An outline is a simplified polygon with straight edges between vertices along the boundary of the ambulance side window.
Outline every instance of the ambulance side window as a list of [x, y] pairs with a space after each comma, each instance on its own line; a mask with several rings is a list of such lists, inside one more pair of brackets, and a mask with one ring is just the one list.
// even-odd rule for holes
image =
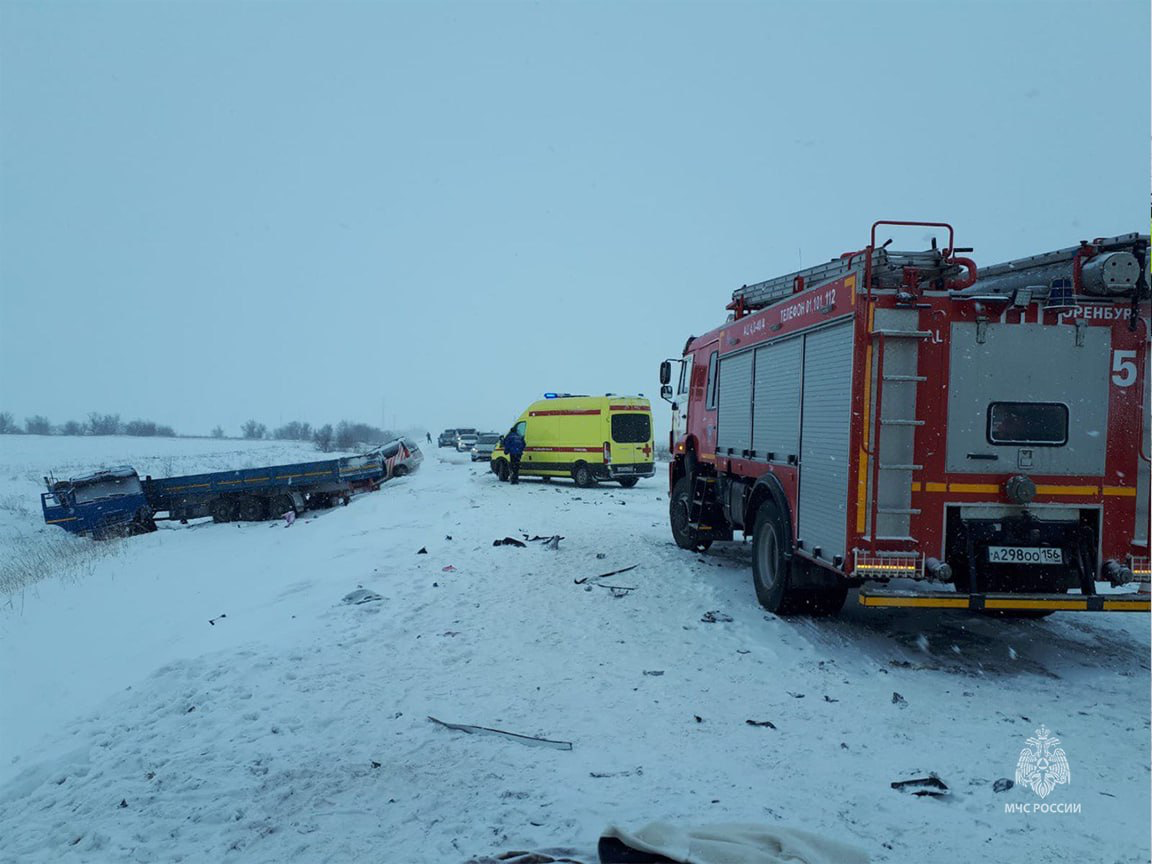
[[711, 353], [709, 360], [706, 396], [706, 408], [710, 410], [715, 409], [716, 405], [718, 360], [718, 352], [715, 351]]
[[526, 421], [519, 421], [514, 427], [515, 432], [522, 437], [526, 437]]

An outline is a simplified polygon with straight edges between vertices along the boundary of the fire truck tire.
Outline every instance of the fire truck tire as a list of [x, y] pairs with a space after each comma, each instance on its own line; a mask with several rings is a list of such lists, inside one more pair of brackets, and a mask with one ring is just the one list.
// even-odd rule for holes
[[252, 496], [243, 496], [237, 504], [237, 512], [238, 518], [242, 521], [262, 521], [266, 516], [266, 503], [263, 499]]
[[586, 462], [581, 461], [576, 463], [572, 469], [572, 477], [577, 487], [584, 488], [589, 488], [595, 485], [596, 482], [591, 470]]
[[704, 552], [711, 546], [712, 540], [699, 540], [696, 532], [689, 527], [689, 518], [691, 498], [691, 480], [688, 476], [684, 476], [675, 484], [670, 498], [669, 513], [670, 525], [675, 542], [681, 548], [692, 551]]
[[782, 517], [774, 504], [766, 501], [758, 510], [753, 531], [752, 552], [754, 585], [758, 600], [765, 609], [777, 615], [790, 615], [805, 611], [805, 600], [809, 598], [793, 587], [790, 560], [785, 554], [790, 544]]
[[619, 484], [624, 488], [632, 488], [637, 485], [639, 478], [635, 477], [625, 477], [618, 480]]
[[507, 461], [503, 459], [500, 459], [495, 462], [494, 472], [500, 482], [507, 482], [510, 476], [509, 465]]
[[216, 499], [210, 504], [209, 511], [214, 522], [219, 523], [224, 523], [233, 521], [236, 517], [236, 509], [233, 502], [224, 496]]

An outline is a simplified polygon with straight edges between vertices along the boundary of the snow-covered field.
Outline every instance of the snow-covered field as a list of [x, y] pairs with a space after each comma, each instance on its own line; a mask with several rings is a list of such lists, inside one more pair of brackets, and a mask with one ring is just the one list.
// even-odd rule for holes
[[[500, 484], [483, 467], [433, 448], [420, 471], [340, 508], [284, 523], [174, 525], [118, 543], [74, 569], [0, 600], [0, 861], [336, 861], [451, 862], [518, 849], [564, 848], [572, 858], [593, 863], [597, 835], [609, 823], [754, 821], [808, 829], [859, 847], [877, 861], [1147, 861], [1149, 857], [1149, 622], [1146, 616], [1066, 613], [1026, 623], [935, 611], [865, 611], [850, 602], [838, 620], [779, 619], [760, 610], [751, 589], [747, 546], [723, 543], [704, 556], [675, 549], [666, 526], [666, 497], [660, 477], [634, 488], [575, 489], [569, 482]], [[202, 440], [11, 438], [0, 441], [0, 549], [24, 548], [53, 530], [39, 524], [38, 479], [125, 461], [153, 475], [313, 458], [308, 448]], [[1030, 789], [993, 790], [995, 780], [1013, 777], [1021, 749], [1042, 723], [1055, 732], [1069, 758], [1071, 783], [1055, 787], [1043, 804], [1079, 805], [1079, 812], [1007, 813], [1004, 805], [1042, 803]], [[572, 750], [525, 746], [506, 738], [465, 734], [433, 724], [428, 717], [570, 742]], [[933, 772], [950, 788], [943, 799], [902, 794], [889, 784]], [[496, 538], [563, 534], [559, 548], [492, 546]], [[341, 599], [362, 586], [382, 599], [352, 606]], [[597, 581], [596, 575], [633, 565], [636, 569]]]

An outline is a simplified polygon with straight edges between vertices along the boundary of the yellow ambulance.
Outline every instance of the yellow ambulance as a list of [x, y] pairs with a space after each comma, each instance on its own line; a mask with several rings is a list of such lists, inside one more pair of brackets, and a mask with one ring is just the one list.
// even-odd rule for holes
[[[571, 477], [579, 487], [593, 486], [598, 481], [616, 481], [626, 488], [634, 486], [640, 478], [654, 476], [654, 451], [650, 402], [646, 398], [608, 395], [601, 397], [546, 393], [546, 398], [533, 403], [523, 412], [513, 427], [526, 439], [519, 476]], [[491, 469], [502, 482], [510, 477], [510, 462], [500, 440], [491, 457]]]

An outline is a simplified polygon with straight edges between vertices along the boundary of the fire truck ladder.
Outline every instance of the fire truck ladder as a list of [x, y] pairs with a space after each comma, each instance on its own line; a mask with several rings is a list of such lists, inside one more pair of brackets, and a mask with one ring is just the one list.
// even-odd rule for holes
[[706, 533], [711, 531], [712, 526], [703, 522], [709, 506], [715, 499], [715, 487], [716, 477], [697, 475], [693, 479], [691, 497], [689, 505], [689, 528], [699, 533]]
[[1060, 302], [1070, 302], [1075, 295], [1092, 295], [1110, 297], [1134, 295], [1137, 300], [1146, 298], [1147, 282], [1143, 269], [1150, 236], [1133, 233], [1084, 242], [1080, 245], [981, 268], [976, 284], [958, 292], [956, 296], [976, 299], [981, 297], [996, 298], [1012, 297], [1016, 292], [1027, 292], [1027, 299], [1045, 301], [1050, 305]]
[[870, 445], [864, 449], [870, 458], [869, 495], [871, 505], [868, 523], [869, 539], [874, 546], [877, 541], [911, 541], [911, 517], [919, 514], [920, 510], [911, 506], [911, 493], [914, 474], [924, 467], [915, 462], [915, 441], [917, 428], [925, 424], [916, 415], [918, 385], [927, 379], [918, 370], [919, 344], [932, 334], [918, 328], [919, 311], [915, 309], [876, 309], [871, 335], [876, 361], [872, 389]]
[[[740, 314], [761, 309], [783, 300], [800, 291], [836, 280], [864, 267], [867, 250], [849, 253], [825, 263], [751, 285], [745, 285], [733, 292], [732, 301], [727, 308]], [[954, 260], [946, 257], [947, 250], [932, 249], [920, 252], [906, 252], [890, 251], [884, 247], [871, 250], [871, 274], [874, 288], [895, 288], [905, 285], [905, 273], [915, 272], [920, 280], [945, 278], [959, 272], [960, 268]]]

